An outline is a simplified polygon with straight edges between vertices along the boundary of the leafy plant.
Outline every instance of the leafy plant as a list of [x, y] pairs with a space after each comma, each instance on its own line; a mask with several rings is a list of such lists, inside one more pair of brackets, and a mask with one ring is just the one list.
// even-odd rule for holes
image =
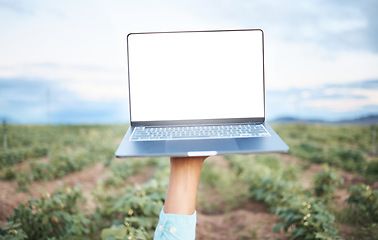
[[286, 208], [277, 208], [276, 213], [282, 222], [278, 224], [274, 227], [274, 231], [278, 231], [282, 228], [284, 231], [289, 233], [290, 239], [338, 239], [337, 230], [334, 226], [335, 217], [327, 211], [326, 212], [325, 207], [320, 201], [315, 198], [304, 197], [300, 198], [292, 197], [290, 205]]
[[270, 207], [273, 212], [280, 218], [281, 222], [274, 227], [275, 232], [281, 229], [286, 232], [291, 239], [338, 239], [337, 230], [335, 227], [335, 217], [327, 211], [324, 205], [316, 198], [312, 197], [310, 193], [303, 188], [303, 186], [291, 180], [287, 180], [283, 179], [285, 168], [283, 164], [272, 165], [272, 162], [254, 161], [250, 159], [239, 157], [232, 157], [231, 161], [239, 170], [240, 174], [250, 186], [250, 197], [254, 199], [262, 201]]
[[367, 177], [373, 181], [376, 179], [378, 179], [378, 160], [376, 157], [376, 159], [371, 161], [367, 164], [366, 171]]
[[350, 195], [345, 201], [348, 203], [348, 207], [347, 211], [349, 211], [349, 215], [354, 217], [349, 218], [349, 222], [353, 224], [360, 226], [357, 234], [361, 234], [365, 238], [375, 239], [376, 236], [378, 236], [378, 190], [372, 190], [371, 187], [363, 184], [359, 184], [361, 185], [353, 186], [349, 189]]
[[28, 238], [28, 237], [22, 229], [19, 229], [21, 225], [22, 224], [14, 224], [10, 226], [6, 226], [2, 228], [0, 228], [0, 240], [23, 240]]
[[137, 173], [145, 166], [153, 165], [155, 163], [152, 163], [150, 159], [146, 158], [142, 158], [144, 159], [127, 159], [126, 161], [123, 159], [118, 159], [114, 161], [111, 162], [109, 167], [110, 167], [107, 173], [106, 179], [104, 181], [104, 185], [111, 187], [118, 187], [122, 186], [125, 182], [126, 179], [133, 174]]
[[320, 197], [321, 197], [323, 201], [327, 202], [332, 199], [333, 196], [337, 186], [339, 186], [343, 183], [343, 179], [339, 176], [337, 172], [333, 170], [327, 165], [323, 165], [323, 170], [325, 171], [317, 173], [314, 177], [314, 184], [313, 189], [315, 196]]
[[21, 162], [25, 160], [26, 159], [25, 152], [21, 149], [17, 149], [15, 150], [10, 150], [2, 152], [0, 152], [0, 166], [2, 167], [6, 166], [10, 166]]
[[101, 239], [104, 240], [147, 240], [152, 239], [152, 236], [148, 234], [146, 230], [142, 227], [137, 228], [133, 228], [131, 225], [126, 223], [125, 225], [115, 226], [113, 226], [110, 228], [103, 229], [101, 233]]
[[347, 147], [335, 147], [337, 148], [332, 148], [330, 151], [330, 164], [335, 163], [334, 166], [339, 166], [348, 171], [354, 171], [363, 172], [366, 170], [366, 166], [367, 160], [365, 155], [362, 151], [354, 149]]
[[5, 167], [7, 168], [2, 169], [2, 171], [0, 171], [0, 179], [7, 180], [12, 180], [16, 178], [16, 174], [14, 170], [10, 167]]
[[89, 222], [89, 219], [79, 212], [76, 204], [83, 199], [81, 192], [78, 188], [72, 188], [68, 187], [63, 191], [58, 191], [51, 195], [47, 193], [42, 198], [30, 200], [24, 204], [20, 204], [14, 212], [14, 215], [7, 218], [7, 223], [6, 227], [2, 228], [0, 232], [5, 233], [3, 237], [5, 239], [57, 239], [83, 239], [84, 235], [89, 233], [86, 226]]
[[29, 186], [31, 182], [31, 177], [28, 173], [24, 172], [22, 173], [24, 174], [18, 174], [16, 175], [16, 179], [18, 186], [18, 190], [20, 191], [27, 192], [29, 190]]
[[[102, 194], [95, 194], [96, 199], [101, 203], [103, 207], [97, 209], [103, 216], [109, 219], [113, 219], [114, 225], [109, 228], [104, 228], [101, 235], [103, 240], [108, 239], [151, 239], [155, 228], [158, 222], [160, 212], [165, 200], [165, 194], [168, 183], [168, 168], [164, 168], [156, 172], [153, 178], [146, 183], [135, 188], [125, 188], [126, 193], [115, 198], [105, 198], [100, 195]], [[123, 218], [123, 226], [119, 225], [119, 221], [114, 221]]]

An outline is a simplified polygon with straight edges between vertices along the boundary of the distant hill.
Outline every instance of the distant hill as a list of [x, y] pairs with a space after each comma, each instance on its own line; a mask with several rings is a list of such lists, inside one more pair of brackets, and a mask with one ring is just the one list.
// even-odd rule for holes
[[368, 115], [370, 116], [365, 116], [353, 119], [347, 119], [336, 121], [329, 121], [318, 119], [304, 119], [292, 117], [284, 117], [278, 118], [272, 121], [274, 123], [303, 123], [316, 124], [314, 123], [321, 124], [342, 124], [363, 125], [371, 125], [378, 124], [378, 115]]
[[350, 124], [365, 125], [369, 125], [378, 124], [378, 115], [368, 115], [370, 116], [366, 116], [354, 119], [346, 120], [342, 120], [335, 123], [342, 124]]

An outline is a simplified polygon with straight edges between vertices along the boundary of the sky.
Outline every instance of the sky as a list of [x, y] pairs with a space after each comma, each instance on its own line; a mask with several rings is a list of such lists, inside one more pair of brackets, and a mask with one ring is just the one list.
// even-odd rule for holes
[[20, 124], [51, 123], [55, 124], [104, 123], [128, 123], [126, 41], [126, 35], [131, 32], [260, 28], [265, 31], [266, 114], [268, 120], [286, 116], [332, 120], [378, 114], [378, 0], [351, 1], [323, 0], [296, 1], [262, 0], [184, 0], [180, 1], [168, 0], [109, 0], [56, 1], [40, 0], [0, 0], [0, 119]]

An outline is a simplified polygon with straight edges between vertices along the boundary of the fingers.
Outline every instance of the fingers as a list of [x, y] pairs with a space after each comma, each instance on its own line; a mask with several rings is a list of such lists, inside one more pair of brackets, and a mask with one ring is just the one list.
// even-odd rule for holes
[[203, 161], [209, 156], [197, 156], [195, 157], [171, 157], [171, 161]]

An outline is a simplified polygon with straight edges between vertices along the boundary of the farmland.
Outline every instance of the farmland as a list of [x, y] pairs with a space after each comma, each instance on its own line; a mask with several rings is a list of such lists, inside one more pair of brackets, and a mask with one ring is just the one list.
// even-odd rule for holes
[[[278, 124], [272, 126], [291, 148], [289, 154], [235, 155], [210, 157], [205, 161], [201, 177], [197, 202], [198, 220], [196, 239], [375, 239], [378, 234], [378, 161], [376, 149], [377, 126], [356, 126], [338, 125]], [[128, 126], [123, 125], [109, 126], [31, 126], [3, 125], [1, 129], [0, 152], [0, 239], [152, 239], [160, 210], [163, 205], [169, 177], [169, 158], [115, 159], [114, 152]]]

